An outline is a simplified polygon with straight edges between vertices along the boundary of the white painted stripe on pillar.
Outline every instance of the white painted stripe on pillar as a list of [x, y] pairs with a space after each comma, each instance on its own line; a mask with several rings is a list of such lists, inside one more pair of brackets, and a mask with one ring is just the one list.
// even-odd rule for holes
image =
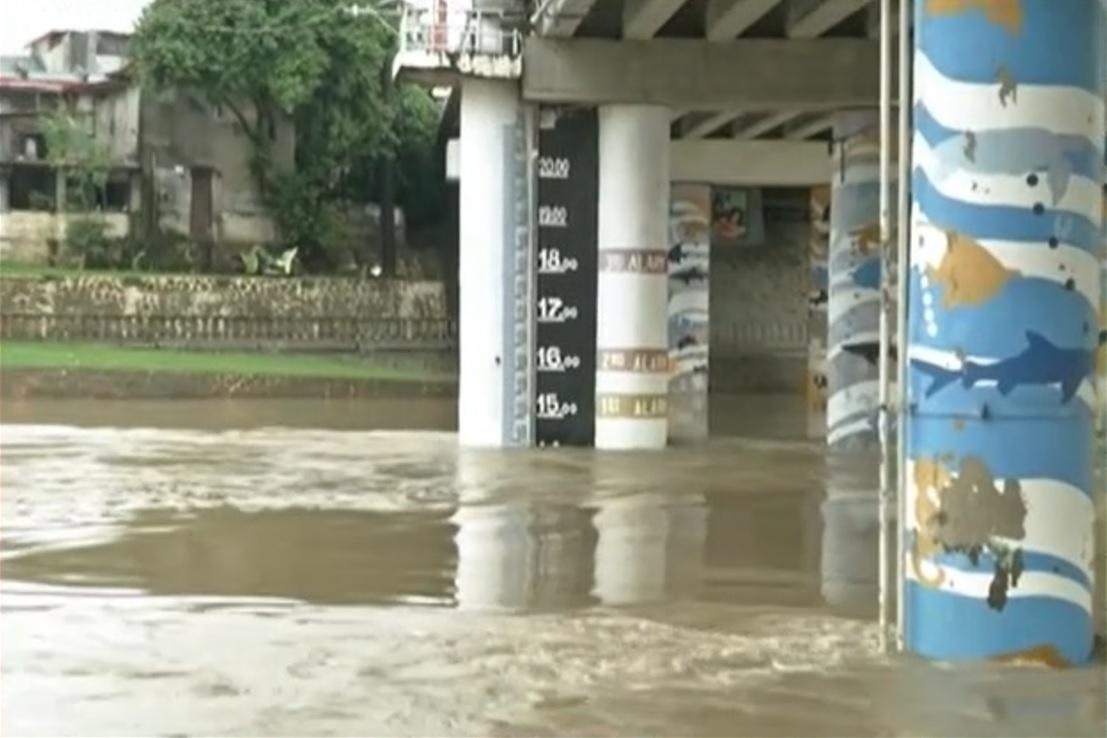
[[651, 373], [606, 371], [597, 373], [596, 394], [643, 394], [666, 395], [669, 379], [669, 373]]
[[834, 293], [834, 299], [828, 311], [828, 317], [830, 325], [857, 307], [879, 301], [880, 295], [878, 290], [862, 287], [858, 287], [852, 290], [846, 290], [841, 293]]
[[[1067, 601], [1090, 612], [1093, 593], [1074, 580], [1049, 573], [1030, 571], [1022, 573], [1017, 587], [1009, 587], [1007, 591], [1008, 598], [1015, 599], [1034, 596], [1055, 598]], [[956, 571], [953, 576], [949, 576], [949, 569], [944, 569], [947, 573], [943, 582], [935, 589], [982, 601], [980, 606], [985, 607], [993, 577], [991, 573]], [[919, 580], [914, 568], [910, 553], [904, 556], [904, 569], [907, 579], [928, 586]], [[923, 563], [925, 577], [935, 576], [936, 568], [932, 562]]]
[[668, 287], [666, 274], [648, 275], [625, 273], [606, 273], [601, 271], [598, 278], [597, 323], [597, 346], [602, 349], [663, 348], [667, 350], [667, 310], [661, 321], [657, 319], [656, 305], [667, 303]]
[[[1029, 187], [1025, 174], [1015, 175], [974, 172], [971, 163], [965, 163], [967, 169], [944, 166], [938, 155], [921, 134], [915, 133], [913, 149], [914, 165], [924, 171], [935, 189], [947, 198], [974, 205], [1019, 207], [1030, 209], [1042, 201], [1043, 193], [1041, 187]], [[1090, 179], [1074, 174], [1069, 181], [1066, 191], [1055, 205], [1049, 200], [1051, 210], [1063, 211], [1082, 217], [1100, 210], [1103, 196], [1100, 184]]]
[[1104, 100], [1090, 93], [1071, 87], [1055, 85], [1046, 86], [1019, 83], [1017, 106], [1005, 107], [1000, 96], [991, 91], [998, 89], [997, 85], [965, 82], [946, 77], [920, 52], [915, 57], [915, 102], [922, 102], [930, 113], [942, 126], [956, 131], [979, 130], [981, 120], [989, 121], [990, 131], [1032, 127], [1045, 129], [1055, 134], [1087, 137], [1102, 152], [1105, 107]]
[[[1043, 248], [1038, 245], [1024, 242], [992, 240], [983, 240], [976, 242], [991, 254], [1007, 269], [1019, 272], [1022, 276], [1044, 279], [1063, 285], [1071, 278], [1074, 282], [1074, 289], [1086, 297], [1093, 306], [1098, 306], [1100, 298], [1100, 263], [1095, 254], [1062, 242], [1055, 249]], [[948, 236], [946, 232], [922, 219], [916, 219], [911, 257], [912, 263], [918, 269], [939, 268], [948, 250]]]

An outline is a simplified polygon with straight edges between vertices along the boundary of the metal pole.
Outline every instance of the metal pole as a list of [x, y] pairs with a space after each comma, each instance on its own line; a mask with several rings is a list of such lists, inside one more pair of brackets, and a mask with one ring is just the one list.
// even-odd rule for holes
[[879, 429], [880, 461], [878, 511], [879, 536], [878, 599], [879, 621], [879, 643], [882, 651], [887, 651], [890, 601], [888, 587], [888, 530], [889, 514], [888, 505], [891, 494], [892, 478], [889, 450], [890, 422], [889, 390], [890, 374], [888, 365], [890, 330], [891, 277], [890, 156], [891, 88], [891, 0], [880, 0], [880, 69], [879, 134], [880, 152], [879, 223], [881, 247], [881, 284], [879, 326]]
[[910, 0], [900, 0], [899, 19], [899, 58], [898, 81], [899, 127], [897, 217], [898, 224], [897, 255], [897, 414], [897, 446], [896, 450], [897, 478], [896, 502], [897, 506], [896, 534], [896, 649], [902, 652], [904, 645], [905, 611], [904, 602], [904, 573], [905, 542], [903, 533], [906, 516], [906, 433], [907, 417], [910, 411], [907, 402], [907, 341], [908, 289], [911, 267], [909, 247], [910, 203], [910, 176], [912, 160], [912, 148], [910, 138], [910, 103], [912, 68], [909, 52], [911, 45], [910, 33], [913, 4]]

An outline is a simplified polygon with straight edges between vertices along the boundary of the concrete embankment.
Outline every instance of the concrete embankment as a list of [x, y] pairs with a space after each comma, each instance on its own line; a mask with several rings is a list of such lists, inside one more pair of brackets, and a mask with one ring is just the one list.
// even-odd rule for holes
[[174, 275], [121, 275], [84, 273], [0, 274], [0, 397], [112, 398], [297, 397], [339, 398], [453, 396], [456, 387], [455, 326], [447, 311], [444, 289], [440, 282], [327, 278], [268, 279]]

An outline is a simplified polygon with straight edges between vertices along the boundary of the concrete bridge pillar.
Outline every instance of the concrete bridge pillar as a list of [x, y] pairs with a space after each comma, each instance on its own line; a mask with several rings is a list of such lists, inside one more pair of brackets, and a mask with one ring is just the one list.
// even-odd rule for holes
[[531, 445], [530, 356], [530, 265], [527, 143], [530, 114], [521, 102], [516, 82], [466, 78], [462, 83], [460, 123], [459, 352], [459, 442], [465, 446], [505, 447]]
[[914, 85], [916, 94], [909, 344], [910, 350], [906, 533], [910, 542], [905, 561], [905, 642], [908, 649], [936, 659], [1024, 658], [1054, 664], [1084, 663], [1092, 652], [1094, 360], [1099, 320], [1101, 238], [1107, 12], [1100, 0], [1024, 0], [1018, 3], [917, 3]]
[[668, 405], [667, 245], [669, 204], [669, 109], [644, 105], [607, 105], [599, 108], [599, 174], [597, 327], [595, 447], [602, 449], [662, 448], [666, 445]]
[[827, 410], [826, 414], [828, 443], [832, 449], [860, 449], [876, 447], [878, 406], [880, 285], [881, 271], [879, 219], [879, 121], [876, 111], [841, 112], [835, 119], [834, 138], [836, 142], [833, 160], [828, 268]]

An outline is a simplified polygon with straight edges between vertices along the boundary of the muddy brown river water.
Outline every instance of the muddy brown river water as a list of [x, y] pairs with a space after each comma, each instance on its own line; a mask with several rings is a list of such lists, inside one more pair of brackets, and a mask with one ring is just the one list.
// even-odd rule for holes
[[283, 401], [5, 403], [0, 428], [0, 726], [3, 735], [542, 735], [789, 736], [798, 735], [1103, 736], [1107, 730], [1104, 665], [1066, 671], [998, 665], [946, 665], [881, 654], [877, 648], [875, 495], [863, 489], [827, 495], [828, 464], [820, 445], [798, 439], [796, 406], [764, 400], [731, 401], [724, 416], [732, 436], [651, 455], [564, 450], [490, 452], [459, 450], [452, 432], [453, 404], [436, 400], [342, 403]]

